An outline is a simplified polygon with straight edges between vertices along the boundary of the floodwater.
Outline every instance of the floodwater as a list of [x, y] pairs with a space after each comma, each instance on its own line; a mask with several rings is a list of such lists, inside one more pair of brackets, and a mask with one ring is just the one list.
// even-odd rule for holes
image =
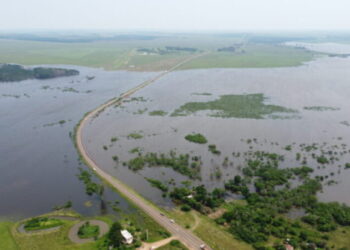
[[[209, 188], [222, 187], [225, 180], [233, 178], [244, 164], [244, 158], [231, 155], [240, 151], [242, 157], [245, 152], [260, 150], [279, 153], [286, 157], [281, 167], [293, 167], [302, 165], [296, 158], [296, 153], [301, 152], [301, 144], [317, 143], [321, 145], [314, 153], [321, 156], [321, 150], [327, 152], [331, 150], [336, 151], [339, 159], [333, 163], [322, 166], [308, 154], [302, 151], [302, 155], [308, 157], [308, 165], [316, 170], [314, 175], [328, 176], [330, 180], [335, 180], [337, 184], [325, 185], [323, 192], [318, 195], [322, 201], [338, 201], [350, 204], [350, 197], [348, 193], [350, 189], [350, 170], [344, 170], [344, 164], [350, 161], [349, 147], [350, 143], [350, 59], [323, 57], [299, 67], [264, 69], [224, 69], [192, 70], [172, 72], [151, 85], [137, 92], [133, 97], [143, 97], [144, 101], [133, 101], [124, 103], [121, 107], [111, 107], [107, 109], [85, 127], [83, 135], [88, 152], [101, 167], [159, 205], [171, 206], [171, 201], [167, 198], [162, 198], [160, 191], [150, 185], [144, 177], [158, 179], [167, 184], [173, 178], [178, 185], [187, 178], [168, 168], [160, 167], [146, 168], [136, 173], [120, 164], [136, 156], [128, 151], [138, 146], [145, 152], [154, 152], [167, 153], [173, 149], [180, 153], [188, 153], [201, 156], [203, 163], [201, 170], [202, 181], [196, 181], [197, 184], [201, 182]], [[205, 111], [183, 117], [159, 116], [149, 116], [148, 111], [161, 110], [171, 113], [186, 102], [215, 100], [225, 94], [253, 94], [262, 92], [267, 98], [266, 103], [298, 110], [297, 116], [292, 119], [245, 119], [208, 117]], [[207, 146], [188, 142], [183, 137], [192, 132], [200, 133], [206, 136], [210, 144], [216, 144], [222, 155], [217, 156], [210, 153]], [[312, 106], [332, 107], [336, 110], [319, 111], [303, 109]], [[133, 132], [137, 132], [143, 135], [143, 139], [131, 139], [126, 136]], [[113, 154], [120, 158], [117, 165], [112, 159]], [[257, 138], [255, 143], [246, 143], [249, 138]], [[217, 170], [223, 174], [221, 178], [214, 177]], [[292, 150], [288, 151], [283, 148], [290, 143]], [[225, 156], [230, 160], [228, 165], [223, 164]], [[118, 141], [111, 143], [111, 137], [117, 137]], [[193, 95], [206, 92], [213, 95]], [[103, 149], [104, 145], [108, 146], [107, 150]]]
[[[58, 65], [58, 67], [69, 68], [74, 68], [80, 71], [80, 76], [67, 77], [45, 80], [30, 80], [19, 82], [0, 83], [0, 191], [0, 217], [17, 219], [49, 212], [55, 205], [63, 205], [66, 201], [71, 200], [76, 211], [85, 215], [94, 215], [100, 213], [100, 203], [98, 199], [86, 195], [84, 184], [79, 181], [77, 177], [79, 167], [83, 167], [78, 160], [78, 156], [70, 135], [73, 131], [74, 127], [86, 112], [95, 108], [111, 98], [117, 96], [154, 75], [153, 73], [108, 72], [98, 69], [64, 65]], [[118, 199], [120, 208], [125, 211], [129, 209], [128, 203], [117, 194], [108, 188], [105, 189], [105, 199], [113, 202]], [[92, 201], [91, 208], [84, 205], [85, 201]], [[62, 120], [66, 121], [62, 125], [58, 122]]]

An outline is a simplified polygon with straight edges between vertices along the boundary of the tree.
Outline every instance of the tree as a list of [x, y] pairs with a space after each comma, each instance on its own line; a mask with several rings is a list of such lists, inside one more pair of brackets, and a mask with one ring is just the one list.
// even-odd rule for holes
[[121, 234], [122, 227], [120, 223], [118, 222], [114, 222], [110, 229], [109, 234], [108, 232], [107, 237], [109, 241], [109, 245], [115, 248], [120, 247], [122, 244], [123, 238]]

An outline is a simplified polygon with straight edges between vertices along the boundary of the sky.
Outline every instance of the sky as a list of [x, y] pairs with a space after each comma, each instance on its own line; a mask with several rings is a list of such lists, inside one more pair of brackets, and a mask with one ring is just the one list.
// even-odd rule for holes
[[62, 29], [123, 30], [186, 31], [209, 31], [276, 30], [350, 30], [350, 0], [344, 0], [10, 0], [0, 0], [1, 11], [0, 20], [0, 30], [6, 30], [19, 29], [23, 30], [42, 29], [58, 30]]

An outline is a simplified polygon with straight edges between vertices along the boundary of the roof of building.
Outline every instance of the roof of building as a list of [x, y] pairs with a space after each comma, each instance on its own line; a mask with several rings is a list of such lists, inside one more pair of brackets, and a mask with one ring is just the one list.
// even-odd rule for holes
[[127, 239], [133, 238], [133, 236], [126, 230], [121, 230], [121, 233], [124, 238]]

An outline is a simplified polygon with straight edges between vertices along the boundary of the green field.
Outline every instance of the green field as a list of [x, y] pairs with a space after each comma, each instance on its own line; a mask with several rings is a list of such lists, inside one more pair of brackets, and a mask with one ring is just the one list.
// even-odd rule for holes
[[165, 245], [161, 247], [157, 249], [159, 250], [185, 250], [189, 249], [187, 248], [177, 240], [172, 240], [171, 242], [166, 245]]
[[204, 56], [187, 63], [180, 67], [180, 69], [189, 69], [212, 68], [255, 68], [278, 67], [298, 66], [313, 59], [315, 55], [314, 53], [299, 49], [284, 46], [269, 44], [247, 44], [244, 48], [237, 52], [229, 53], [231, 52], [212, 52]]
[[[178, 69], [219, 68], [268, 67], [277, 67], [296, 66], [313, 59], [315, 54], [306, 50], [278, 45], [277, 43], [259, 43], [251, 42], [243, 35], [239, 35], [226, 37], [211, 35], [199, 35], [188, 34], [179, 36], [181, 35], [160, 36], [152, 40], [113, 41], [77, 42], [63, 43], [65, 42], [53, 42], [12, 40], [0, 39], [0, 63], [16, 63], [26, 65], [51, 64], [63, 64], [78, 65], [92, 67], [101, 67], [107, 70], [155, 71], [167, 70], [190, 56], [195, 54], [206, 53], [205, 55], [183, 65]], [[157, 53], [157, 51], [163, 51], [168, 46], [174, 46], [194, 48], [197, 51], [173, 51], [166, 53]], [[218, 52], [218, 49], [236, 45], [237, 49], [233, 52]], [[151, 51], [150, 53], [143, 52], [139, 49], [143, 49]]]
[[11, 227], [12, 227], [14, 223], [8, 222], [0, 222], [0, 249], [14, 250], [18, 248], [16, 243], [12, 236], [11, 231]]

